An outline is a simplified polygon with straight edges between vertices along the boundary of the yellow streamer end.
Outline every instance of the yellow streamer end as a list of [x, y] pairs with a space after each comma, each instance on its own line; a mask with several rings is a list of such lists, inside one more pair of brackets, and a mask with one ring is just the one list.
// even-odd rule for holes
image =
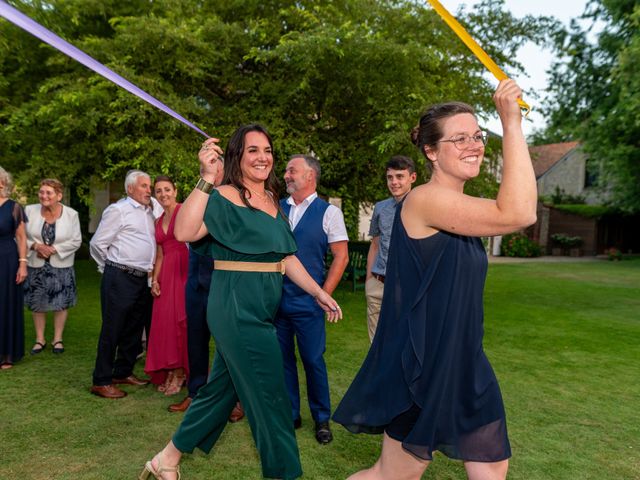
[[[472, 37], [468, 33], [464, 28], [448, 11], [438, 0], [427, 0], [435, 10], [447, 24], [480, 61], [494, 76], [499, 82], [508, 78], [504, 72], [488, 55]], [[525, 110], [524, 116], [526, 117], [532, 108], [523, 100], [519, 98], [518, 103], [523, 110]]]

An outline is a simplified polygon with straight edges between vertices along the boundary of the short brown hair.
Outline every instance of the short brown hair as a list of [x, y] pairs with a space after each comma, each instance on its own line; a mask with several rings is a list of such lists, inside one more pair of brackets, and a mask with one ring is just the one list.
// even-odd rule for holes
[[392, 169], [393, 170], [408, 170], [410, 174], [416, 171], [414, 160], [409, 157], [401, 155], [396, 155], [391, 157], [391, 159], [387, 161], [386, 166], [386, 170]]
[[175, 190], [176, 186], [174, 182], [169, 176], [165, 175], [159, 175], [155, 177], [154, 185], [154, 189], [157, 183], [162, 181], [170, 183]]
[[47, 178], [40, 181], [40, 187], [44, 186], [48, 186], [54, 189], [55, 192], [62, 195], [64, 190], [64, 185], [59, 180], [50, 178]]
[[421, 117], [418, 125], [411, 131], [411, 141], [416, 145], [427, 160], [427, 168], [431, 171], [431, 162], [427, 156], [424, 148], [425, 146], [434, 147], [443, 136], [442, 127], [443, 121], [455, 115], [468, 113], [475, 116], [475, 110], [469, 105], [462, 102], [447, 102], [433, 105], [426, 110]]

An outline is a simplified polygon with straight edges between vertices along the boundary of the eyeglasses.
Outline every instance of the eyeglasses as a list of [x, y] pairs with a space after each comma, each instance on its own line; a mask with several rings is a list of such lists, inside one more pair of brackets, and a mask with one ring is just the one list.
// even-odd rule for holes
[[480, 133], [470, 136], [466, 134], [460, 135], [450, 139], [446, 140], [441, 140], [435, 143], [441, 143], [445, 142], [452, 143], [459, 150], [464, 149], [467, 145], [472, 144], [482, 143], [483, 146], [487, 144], [488, 137], [487, 132], [481, 131]]

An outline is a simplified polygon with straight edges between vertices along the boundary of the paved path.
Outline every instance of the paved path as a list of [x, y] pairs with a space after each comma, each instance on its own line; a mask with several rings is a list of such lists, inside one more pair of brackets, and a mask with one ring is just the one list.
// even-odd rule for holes
[[489, 263], [503, 264], [512, 263], [527, 263], [531, 262], [540, 263], [580, 263], [595, 262], [608, 261], [608, 257], [604, 255], [597, 256], [584, 256], [580, 257], [560, 256], [545, 256], [530, 258], [507, 257], [501, 256], [488, 256]]

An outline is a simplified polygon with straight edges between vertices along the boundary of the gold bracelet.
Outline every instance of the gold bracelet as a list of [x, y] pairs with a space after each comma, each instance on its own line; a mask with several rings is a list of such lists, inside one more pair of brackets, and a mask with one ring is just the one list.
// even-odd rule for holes
[[198, 181], [195, 187], [195, 188], [200, 190], [205, 193], [208, 194], [213, 190], [214, 186], [214, 184], [208, 182], [201, 177]]
[[21, 262], [26, 262], [28, 261], [27, 258], [19, 258], [18, 261]]

